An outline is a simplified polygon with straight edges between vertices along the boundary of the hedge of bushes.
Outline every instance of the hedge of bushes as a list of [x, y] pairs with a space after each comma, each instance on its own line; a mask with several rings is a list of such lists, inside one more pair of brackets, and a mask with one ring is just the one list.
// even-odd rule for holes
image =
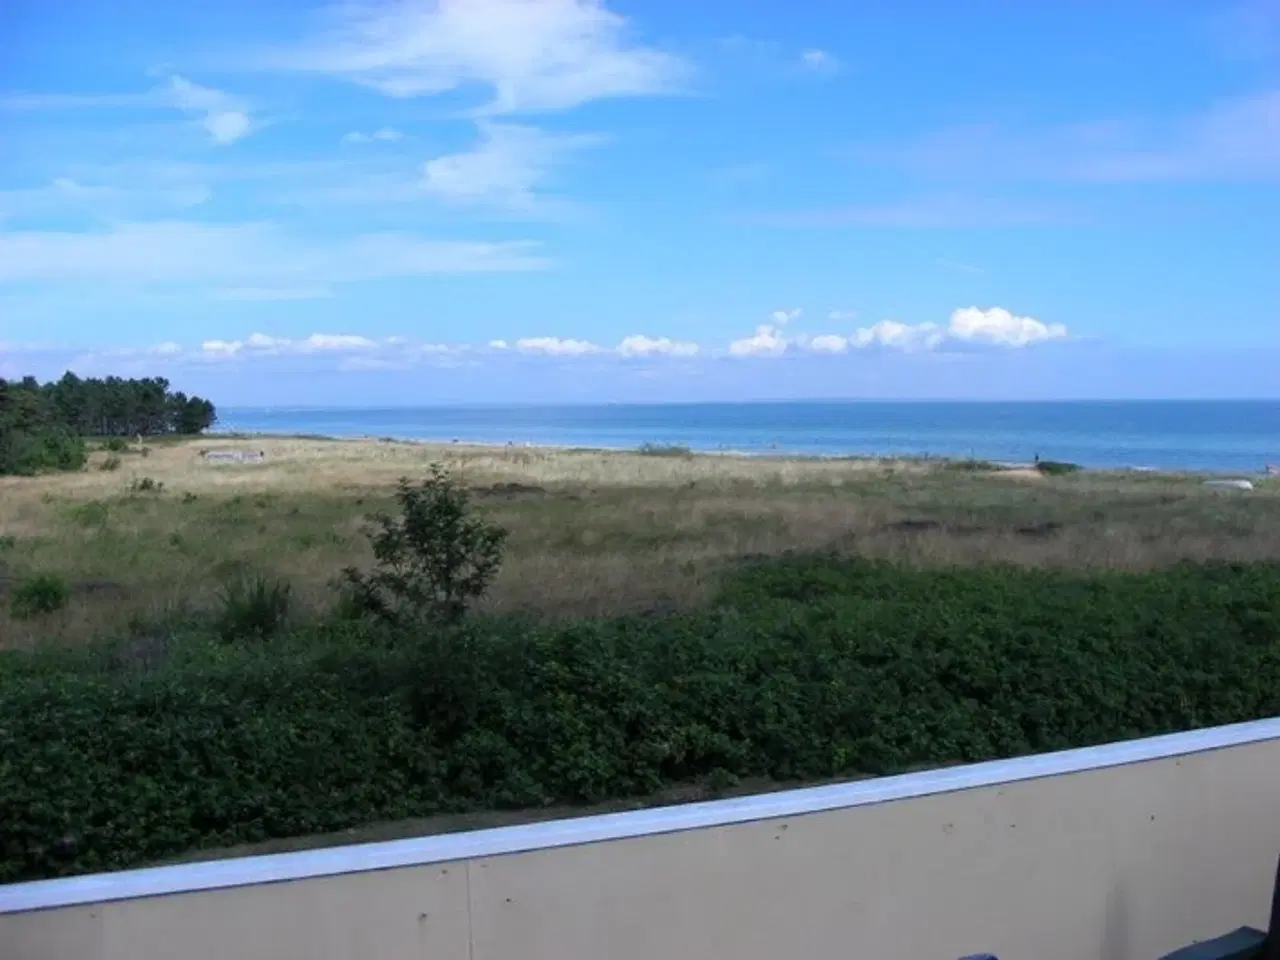
[[830, 559], [797, 559], [744, 570], [699, 614], [564, 625], [478, 621], [422, 634], [369, 624], [332, 624], [253, 644], [192, 637], [172, 642], [165, 662], [141, 666], [119, 648], [55, 655], [7, 655], [0, 667], [0, 882], [141, 865], [195, 849], [342, 829], [376, 821], [461, 811], [590, 802], [646, 794], [675, 783], [764, 776], [780, 781], [899, 770], [921, 764], [983, 760], [1280, 714], [1280, 566], [1184, 566], [1151, 574], [1093, 576], [1001, 569], [930, 572]]

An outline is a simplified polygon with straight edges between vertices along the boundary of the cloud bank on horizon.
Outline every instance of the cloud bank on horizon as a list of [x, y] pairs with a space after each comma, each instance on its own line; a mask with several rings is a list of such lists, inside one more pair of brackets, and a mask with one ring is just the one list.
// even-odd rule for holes
[[[16, 27], [22, 55], [0, 75], [0, 113], [8, 147], [0, 157], [0, 375], [117, 372], [218, 378], [227, 395], [255, 395], [263, 369], [330, 373], [335, 402], [359, 373], [372, 402], [415, 399], [420, 368], [451, 372], [455, 400], [487, 399], [486, 368], [502, 370], [512, 395], [549, 396], [563, 377], [612, 367], [659, 400], [689, 392], [680, 377], [710, 378], [712, 395], [807, 395], [821, 369], [829, 392], [935, 396], [945, 361], [953, 394], [1027, 394], [1026, 369], [1056, 362], [1098, 396], [1127, 394], [1130, 374], [1152, 395], [1240, 390], [1219, 364], [1169, 366], [1163, 358], [1224, 350], [1280, 358], [1280, 43], [1280, 2], [1245, 0], [1209, 13], [1201, 3], [1114, 4], [1087, 24], [1049, 7], [1012, 13], [993, 0], [919, 19], [911, 11], [619, 8], [604, 0], [388, 0], [193, 11], [154, 1], [127, 19], [85, 5], [71, 18], [35, 10]], [[1001, 50], [1000, 69], [972, 63], [974, 45]], [[608, 401], [618, 383], [601, 374], [593, 398]], [[1126, 364], [1100, 362], [1107, 349], [1124, 352]]]

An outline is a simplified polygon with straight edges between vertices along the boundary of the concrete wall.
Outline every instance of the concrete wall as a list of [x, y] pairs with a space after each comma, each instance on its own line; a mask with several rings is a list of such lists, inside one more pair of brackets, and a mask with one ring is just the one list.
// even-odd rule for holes
[[1170, 949], [1247, 924], [1265, 929], [1280, 835], [1280, 719], [1050, 755], [747, 798], [469, 833], [0, 887], [0, 960], [457, 960], [657, 960], [661, 958], [951, 960], [967, 953], [991, 950], [1003, 960], [1152, 960]]

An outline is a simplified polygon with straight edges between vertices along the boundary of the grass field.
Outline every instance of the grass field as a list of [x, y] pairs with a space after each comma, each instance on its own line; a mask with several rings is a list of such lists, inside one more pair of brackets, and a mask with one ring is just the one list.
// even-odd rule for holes
[[[486, 605], [490, 611], [568, 617], [682, 609], [703, 602], [727, 566], [743, 558], [828, 550], [927, 565], [977, 564], [1144, 569], [1185, 559], [1280, 559], [1280, 483], [1265, 480], [1253, 493], [1204, 489], [1197, 477], [1095, 473], [1048, 477], [1025, 471], [997, 472], [937, 461], [812, 460], [686, 455], [679, 451], [618, 452], [422, 445], [364, 440], [202, 438], [119, 454], [117, 469], [101, 469], [110, 454], [98, 450], [84, 473], [0, 479], [0, 593], [34, 573], [56, 574], [72, 584], [72, 601], [61, 613], [22, 622], [0, 612], [0, 646], [21, 647], [131, 630], [213, 603], [224, 584], [243, 571], [287, 578], [304, 610], [332, 603], [331, 581], [344, 566], [368, 561], [364, 515], [388, 507], [395, 479], [420, 475], [432, 461], [443, 461], [473, 492], [478, 505], [511, 530], [505, 564]], [[200, 456], [202, 449], [262, 449], [265, 463], [213, 463]]]

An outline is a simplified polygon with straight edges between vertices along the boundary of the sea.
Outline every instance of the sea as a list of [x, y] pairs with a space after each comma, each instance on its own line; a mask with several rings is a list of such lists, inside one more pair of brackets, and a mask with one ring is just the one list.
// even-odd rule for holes
[[631, 449], [647, 444], [684, 446], [696, 451], [773, 455], [848, 456], [926, 456], [1026, 463], [1036, 458], [1073, 462], [1088, 468], [1129, 468], [1258, 474], [1270, 463], [1280, 463], [1280, 400], [1266, 401], [916, 402], [815, 401], [547, 406], [471, 406], [367, 409], [231, 408], [219, 411], [219, 431], [239, 433], [368, 437], [447, 442]]

